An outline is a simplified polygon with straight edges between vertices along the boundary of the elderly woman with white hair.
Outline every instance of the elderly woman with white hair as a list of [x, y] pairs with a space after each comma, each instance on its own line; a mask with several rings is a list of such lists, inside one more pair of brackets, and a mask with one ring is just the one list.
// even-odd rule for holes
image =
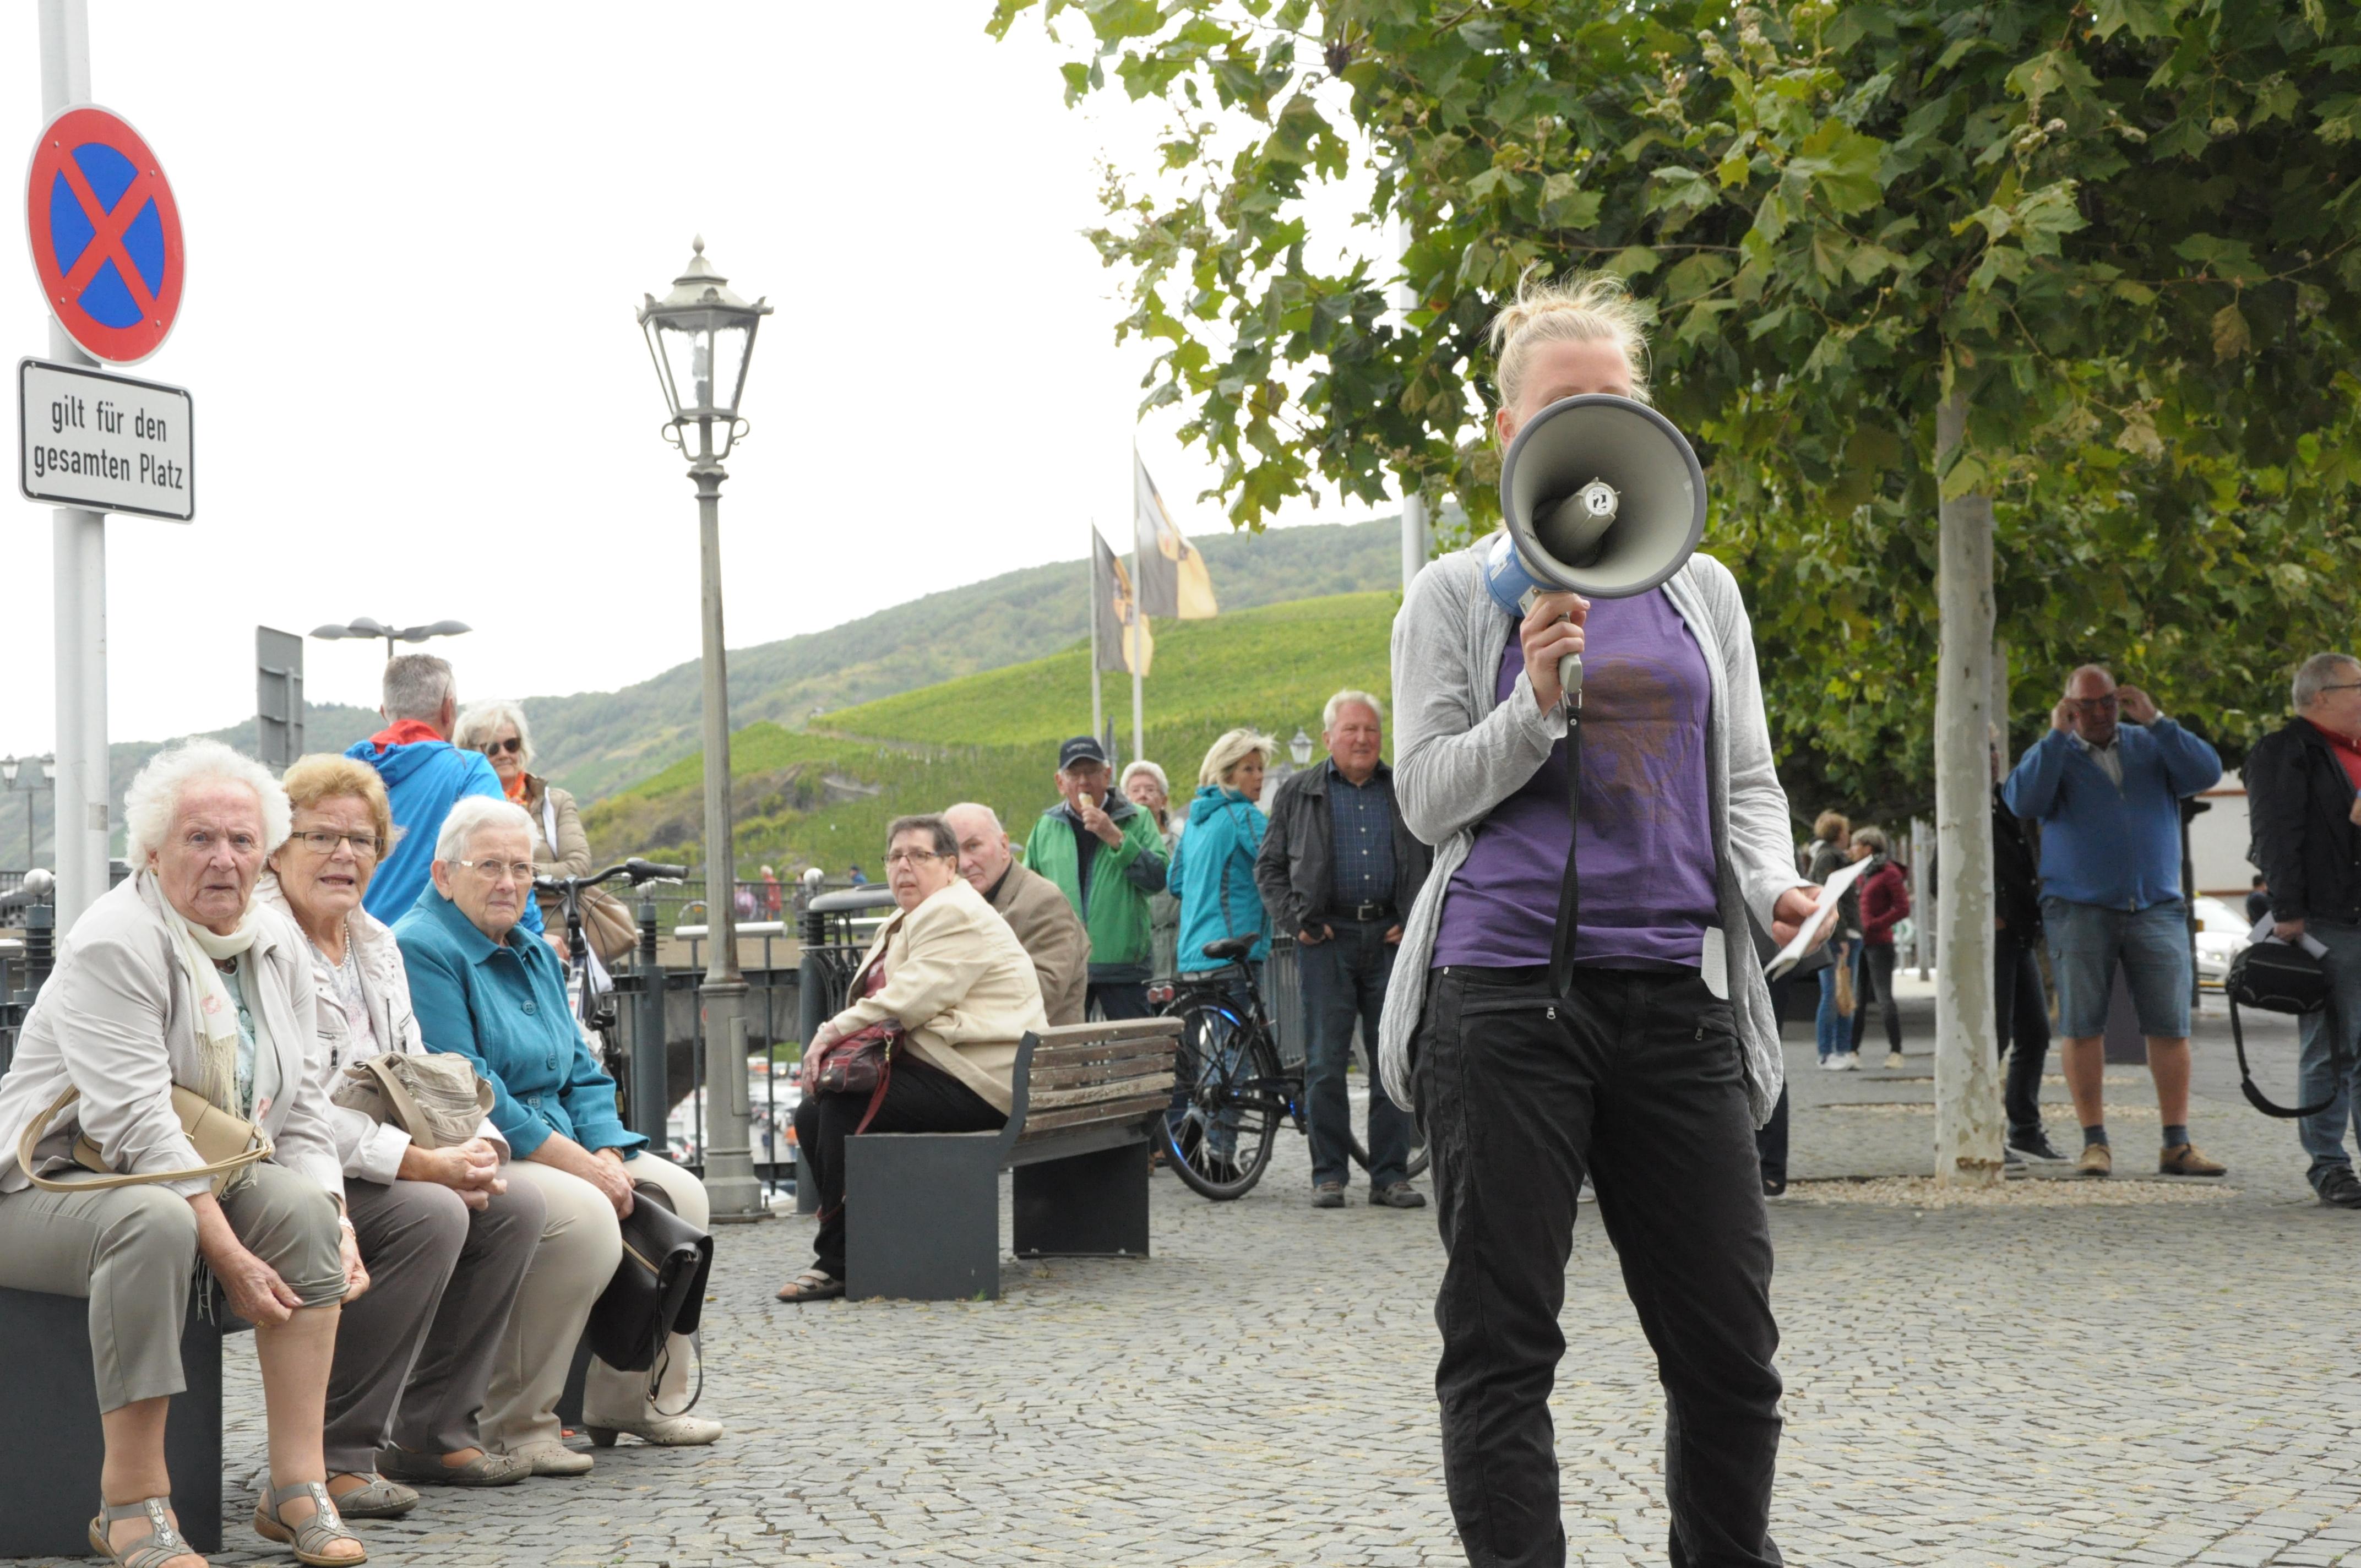
[[[517, 1292], [488, 1387], [479, 1425], [485, 1446], [530, 1462], [534, 1475], [576, 1475], [593, 1467], [590, 1456], [566, 1449], [555, 1410], [592, 1307], [622, 1258], [619, 1220], [631, 1212], [635, 1182], [657, 1185], [683, 1218], [702, 1229], [709, 1216], [707, 1194], [694, 1175], [643, 1149], [646, 1140], [621, 1124], [614, 1084], [588, 1048], [569, 1008], [564, 967], [547, 944], [517, 927], [533, 888], [534, 832], [531, 820], [516, 804], [472, 796], [456, 804], [440, 829], [428, 888], [393, 927], [408, 973], [412, 1005], [429, 1048], [467, 1054], [495, 1090], [491, 1121], [511, 1152], [499, 1172], [511, 1188], [537, 1188], [547, 1208], [541, 1243]], [[592, 1362], [585, 1388], [584, 1423], [600, 1447], [626, 1432], [664, 1446], [712, 1443], [721, 1425], [685, 1413], [692, 1350], [675, 1335], [653, 1399], [644, 1376]]]
[[[265, 861], [290, 833], [289, 798], [266, 769], [215, 741], [196, 740], [160, 753], [134, 779], [125, 799], [132, 875], [75, 921], [0, 1081], [0, 1287], [86, 1297], [105, 1450], [91, 1546], [125, 1568], [192, 1568], [203, 1563], [178, 1532], [163, 1446], [169, 1398], [186, 1387], [179, 1350], [196, 1265], [202, 1257], [235, 1312], [254, 1324], [266, 1407], [269, 1476], [254, 1515], [255, 1529], [312, 1565], [360, 1563], [367, 1552], [344, 1524], [326, 1487], [322, 1415], [342, 1306], [368, 1284], [344, 1207], [343, 1176], [322, 1079], [313, 1070], [317, 1001], [302, 934], [253, 897]], [[250, 1123], [272, 1146], [270, 1158], [214, 1172], [186, 1129], [209, 1113]]]
[[[1169, 865], [1184, 822], [1170, 811], [1170, 783], [1162, 767], [1153, 761], [1140, 757], [1125, 767], [1118, 784], [1124, 795], [1150, 815], [1160, 834]], [[1167, 885], [1149, 896], [1149, 919], [1154, 970], [1159, 975], [1174, 973], [1180, 904], [1168, 875]]]
[[[536, 874], [544, 877], [585, 876], [591, 868], [591, 851], [574, 795], [530, 771], [534, 755], [528, 721], [520, 704], [503, 698], [472, 704], [458, 715], [453, 733], [454, 746], [484, 753], [499, 777], [507, 799], [522, 807], [533, 823]], [[565, 927], [555, 895], [542, 896], [542, 911], [548, 931], [562, 933]]]

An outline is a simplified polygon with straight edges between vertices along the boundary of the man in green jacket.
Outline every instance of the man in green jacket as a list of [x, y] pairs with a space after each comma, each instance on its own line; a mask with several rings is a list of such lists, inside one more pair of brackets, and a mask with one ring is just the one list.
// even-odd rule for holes
[[1062, 745], [1054, 782], [1062, 800], [1042, 815], [1027, 839], [1027, 867], [1055, 883], [1080, 915], [1090, 938], [1088, 1003], [1102, 1018], [1121, 1019], [1148, 1015], [1146, 989], [1152, 969], [1149, 900], [1166, 886], [1167, 858], [1154, 817], [1135, 804], [1112, 793], [1110, 762], [1098, 739], [1080, 735]]

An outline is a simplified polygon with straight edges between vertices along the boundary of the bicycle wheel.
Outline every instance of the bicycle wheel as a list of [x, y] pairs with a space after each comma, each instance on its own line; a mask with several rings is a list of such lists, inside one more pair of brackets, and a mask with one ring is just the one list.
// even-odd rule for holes
[[1252, 1189], [1268, 1167], [1284, 1107], [1275, 1089], [1280, 1074], [1269, 1043], [1246, 1028], [1229, 1008], [1209, 999], [1189, 1004], [1180, 1013], [1184, 1025], [1176, 1058], [1175, 1100], [1164, 1121], [1170, 1163], [1182, 1181], [1202, 1196], [1218, 1201], [1235, 1200]]
[[[1405, 1170], [1405, 1179], [1413, 1179], [1425, 1173], [1430, 1164], [1430, 1154], [1422, 1126], [1413, 1117], [1411, 1128], [1411, 1145]], [[1366, 1172], [1369, 1167], [1369, 1155], [1356, 1131], [1347, 1126], [1348, 1155], [1356, 1166]], [[1372, 1094], [1383, 1093], [1382, 1084], [1373, 1063], [1364, 1056], [1362, 1062]]]

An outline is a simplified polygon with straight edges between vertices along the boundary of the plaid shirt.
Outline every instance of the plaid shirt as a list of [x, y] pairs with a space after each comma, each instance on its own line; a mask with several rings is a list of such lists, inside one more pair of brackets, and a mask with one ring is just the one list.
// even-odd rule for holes
[[1332, 760], [1325, 764], [1330, 773], [1327, 791], [1333, 853], [1333, 902], [1345, 910], [1364, 903], [1386, 903], [1393, 899], [1396, 877], [1393, 850], [1393, 807], [1390, 778], [1376, 773], [1362, 785], [1355, 785], [1340, 773]]

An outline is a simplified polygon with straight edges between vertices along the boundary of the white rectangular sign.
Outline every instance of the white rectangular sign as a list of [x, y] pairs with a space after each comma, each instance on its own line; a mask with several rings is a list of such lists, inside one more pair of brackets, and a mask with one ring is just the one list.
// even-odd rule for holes
[[193, 516], [192, 400], [187, 390], [97, 369], [25, 358], [20, 363], [20, 488], [29, 500], [108, 512], [126, 512], [185, 522]]

